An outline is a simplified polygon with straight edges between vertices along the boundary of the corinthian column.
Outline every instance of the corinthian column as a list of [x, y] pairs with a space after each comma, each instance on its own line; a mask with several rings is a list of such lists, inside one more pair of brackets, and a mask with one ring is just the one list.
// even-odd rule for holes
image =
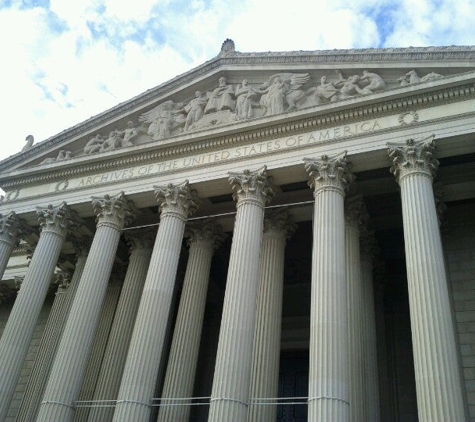
[[93, 339], [116, 253], [121, 229], [133, 218], [135, 209], [131, 201], [127, 200], [125, 194], [121, 193], [113, 197], [107, 196], [99, 198], [93, 198], [93, 207], [97, 217], [97, 227], [83, 273], [64, 330], [45, 391], [38, 416], [37, 421], [71, 421], [74, 415], [74, 403], [79, 393]]
[[155, 187], [155, 194], [161, 210], [160, 223], [137, 315], [119, 391], [116, 409], [114, 415], [114, 421], [148, 421], [151, 413], [150, 407], [160, 363], [174, 288], [175, 281], [186, 219], [197, 209], [197, 199], [194, 192], [190, 188], [187, 180], [179, 186], [170, 185], [162, 187]]
[[208, 421], [219, 422], [245, 421], [247, 417], [251, 370], [259, 271], [259, 259], [263, 228], [264, 206], [271, 199], [273, 192], [269, 185], [271, 180], [267, 177], [266, 166], [256, 171], [247, 170], [242, 173], [230, 173], [229, 181], [235, 191], [234, 198], [237, 202], [237, 210], [230, 256], [219, 340]]
[[194, 224], [187, 228], [189, 238], [188, 243], [190, 247], [187, 267], [179, 306], [162, 395], [163, 399], [158, 418], [158, 422], [188, 422], [191, 409], [187, 402], [173, 400], [173, 398], [187, 398], [192, 396], [202, 328], [210, 270], [214, 249], [221, 243], [224, 238], [221, 227], [210, 221], [203, 224]]
[[389, 154], [393, 161], [391, 172], [395, 175], [401, 190], [406, 262], [409, 296], [419, 421], [423, 422], [444, 421], [458, 422], [466, 420], [453, 324], [441, 241], [432, 184], [438, 162], [433, 156], [435, 148], [433, 136], [420, 140], [411, 139], [399, 144], [388, 144]]
[[345, 262], [345, 233], [344, 202], [345, 190], [353, 178], [347, 167], [346, 152], [330, 157], [325, 155], [318, 159], [304, 159], [306, 169], [310, 177], [310, 186], [314, 189], [315, 205], [314, 209], [311, 300], [309, 363], [309, 383], [308, 416], [310, 421], [337, 422], [349, 421], [349, 415], [348, 322], [347, 296]]
[[[257, 300], [255, 329], [251, 375], [250, 394], [251, 400], [263, 398], [274, 398], [278, 396], [278, 389], [282, 312], [285, 248], [286, 241], [294, 231], [296, 227], [286, 209], [267, 213], [264, 220], [264, 228], [261, 251], [259, 277], [259, 288]], [[249, 407], [248, 422], [275, 422], [277, 414], [277, 406], [260, 405], [257, 401], [255, 405]]]
[[37, 320], [45, 299], [52, 276], [58, 260], [61, 249], [69, 228], [78, 222], [75, 212], [70, 210], [64, 202], [56, 207], [50, 206], [46, 209], [38, 209], [37, 212], [42, 230], [34, 254], [11, 312], [0, 341], [0, 420], [4, 420], [7, 413], [36, 324]]
[[365, 414], [364, 364], [363, 312], [363, 289], [361, 276], [360, 245], [360, 229], [365, 225], [367, 217], [361, 194], [347, 199], [345, 205], [345, 230], [346, 260], [346, 273], [348, 308], [348, 346], [350, 351], [349, 356], [349, 373], [350, 387], [349, 391], [350, 403], [350, 420], [353, 422], [363, 422], [367, 421]]
[[362, 298], [363, 322], [363, 341], [364, 347], [363, 351], [365, 375], [365, 409], [367, 422], [377, 422], [381, 421], [379, 393], [379, 384], [377, 352], [376, 321], [373, 282], [373, 258], [375, 246], [374, 233], [364, 230], [363, 235], [360, 239], [361, 251], [361, 275], [363, 294]]
[[9, 259], [14, 248], [18, 245], [21, 233], [21, 224], [20, 220], [14, 212], [11, 212], [4, 216], [0, 214], [0, 280], [1, 280], [8, 263]]
[[67, 277], [58, 288], [53, 306], [50, 312], [44, 334], [41, 340], [38, 353], [30, 376], [27, 384], [24, 397], [17, 417], [17, 421], [30, 421], [35, 419], [39, 408], [48, 377], [61, 337], [70, 309], [76, 291], [84, 268], [89, 248], [89, 242], [85, 242], [76, 238], [73, 242], [78, 253], [74, 272], [69, 282]]
[[[110, 400], [116, 400], [120, 384], [121, 378], [134, 325], [152, 252], [153, 242], [155, 234], [154, 230], [148, 229], [144, 230], [135, 230], [125, 234], [130, 250], [129, 262], [113, 323], [109, 336], [94, 394], [94, 401], [101, 401], [108, 400], [105, 404], [112, 404]], [[114, 413], [114, 407], [102, 407], [98, 406], [91, 408], [88, 420], [100, 422], [110, 421]]]

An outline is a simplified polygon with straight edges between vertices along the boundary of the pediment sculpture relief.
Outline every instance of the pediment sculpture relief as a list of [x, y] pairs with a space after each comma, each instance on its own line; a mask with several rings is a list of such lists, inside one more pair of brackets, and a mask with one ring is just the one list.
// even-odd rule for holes
[[400, 86], [414, 85], [415, 84], [426, 82], [443, 78], [443, 75], [433, 72], [431, 72], [420, 78], [415, 70], [411, 70], [404, 75], [399, 78]]
[[[133, 121], [128, 121], [126, 128], [111, 130], [107, 136], [98, 134], [89, 140], [83, 148], [83, 152], [74, 155], [90, 155], [163, 139], [184, 133], [219, 126], [233, 122], [263, 117], [269, 117], [283, 113], [315, 106], [321, 106], [339, 101], [361, 97], [386, 90], [389, 85], [393, 87], [411, 85], [443, 78], [442, 75], [432, 72], [420, 77], [415, 70], [411, 70], [396, 80], [386, 81], [377, 73], [365, 69], [360, 75], [354, 74], [343, 75], [342, 71], [336, 70], [333, 75], [327, 74], [321, 76], [318, 82], [307, 73], [294, 73], [286, 72], [274, 74], [263, 82], [251, 82], [245, 79], [237, 85], [229, 84], [225, 77], [219, 77], [216, 88], [206, 92], [197, 90], [193, 98], [187, 102], [177, 102], [166, 100], [139, 116], [139, 126], [135, 125]], [[72, 151], [60, 150], [57, 157], [44, 159], [40, 164], [45, 164], [72, 158]], [[32, 145], [33, 138], [26, 140]]]

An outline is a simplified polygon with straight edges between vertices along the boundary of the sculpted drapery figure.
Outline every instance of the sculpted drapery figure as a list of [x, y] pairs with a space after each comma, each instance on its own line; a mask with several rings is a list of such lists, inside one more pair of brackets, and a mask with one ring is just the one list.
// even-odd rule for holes
[[[262, 95], [260, 104], [265, 110], [265, 115], [272, 115], [295, 109], [297, 104], [307, 96], [306, 92], [300, 87], [310, 80], [309, 74], [280, 73], [271, 76], [258, 90], [254, 91]], [[285, 102], [289, 106], [285, 110]]]
[[234, 111], [235, 107], [234, 94], [234, 90], [232, 85], [227, 85], [227, 81], [225, 77], [221, 77], [219, 80], [219, 84], [217, 88], [215, 88], [211, 95], [205, 108], [205, 114], [213, 112], [225, 110], [229, 110]]
[[127, 127], [124, 131], [120, 132], [120, 135], [122, 135], [122, 139], [121, 146], [124, 147], [128, 146], [132, 146], [134, 144], [130, 141], [138, 136], [138, 131], [134, 126], [134, 122], [132, 121], [128, 121], [127, 123]]
[[87, 155], [93, 154], [100, 151], [102, 145], [104, 141], [100, 134], [96, 134], [92, 139], [90, 139], [84, 148], [84, 153]]
[[252, 118], [252, 106], [256, 99], [258, 94], [253, 88], [249, 86], [247, 79], [244, 79], [241, 85], [238, 86], [235, 93], [236, 99], [236, 108], [237, 118], [240, 120]]
[[207, 101], [204, 97], [201, 91], [195, 91], [195, 98], [188, 103], [183, 110], [186, 114], [185, 131], [189, 130], [192, 126], [195, 123], [203, 117], [205, 108], [207, 103]]
[[175, 103], [171, 100], [167, 100], [157, 106], [151, 110], [141, 115], [139, 119], [142, 122], [149, 123], [148, 134], [151, 135], [153, 140], [159, 140], [164, 139], [170, 136], [173, 129], [180, 126], [185, 123], [185, 119], [179, 110], [183, 109], [183, 103]]

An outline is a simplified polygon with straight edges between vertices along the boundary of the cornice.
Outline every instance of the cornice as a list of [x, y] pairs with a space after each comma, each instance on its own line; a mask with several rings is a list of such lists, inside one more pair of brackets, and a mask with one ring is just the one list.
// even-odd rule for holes
[[[275, 123], [264, 127], [257, 127], [236, 133], [228, 133], [236, 130], [236, 124], [231, 124], [222, 127], [223, 131], [228, 131], [227, 134], [220, 133], [214, 135], [204, 134], [199, 138], [185, 144], [172, 144], [153, 151], [144, 151], [99, 162], [73, 165], [69, 164], [67, 168], [59, 170], [52, 169], [51, 172], [33, 175], [17, 176], [2, 183], [4, 189], [18, 189], [24, 186], [64, 180], [79, 175], [85, 176], [102, 171], [116, 170], [138, 164], [147, 164], [187, 155], [213, 151], [219, 149], [265, 141], [276, 137], [289, 136], [309, 131], [325, 129], [341, 123], [352, 123], [380, 117], [409, 110], [415, 107], [421, 109], [468, 99], [475, 98], [475, 83], [468, 83], [463, 85], [410, 95], [403, 98], [394, 98], [373, 103], [356, 105], [351, 108], [345, 108], [345, 104], [341, 103], [338, 109], [307, 117], [300, 118], [294, 114], [281, 116], [287, 121], [292, 115], [295, 120]], [[320, 106], [298, 111], [307, 114], [322, 111]], [[180, 135], [170, 139], [178, 139], [184, 136]], [[259, 123], [256, 118], [256, 127]]]
[[57, 144], [94, 129], [98, 126], [108, 123], [120, 114], [130, 112], [173, 91], [203, 75], [208, 74], [217, 69], [232, 65], [302, 64], [306, 63], [323, 64], [338, 63], [338, 64], [363, 62], [368, 63], [405, 63], [416, 64], [429, 61], [455, 62], [460, 61], [466, 62], [475, 60], [475, 46], [449, 46], [445, 47], [418, 47], [377, 49], [373, 48], [363, 49], [344, 49], [305, 51], [275, 52], [258, 52], [244, 53], [235, 51], [224, 56], [220, 55], [166, 82], [146, 91], [139, 95], [89, 119], [63, 131], [56, 135], [35, 145], [28, 151], [19, 153], [7, 158], [0, 162], [5, 167], [13, 166], [23, 160], [34, 157]]

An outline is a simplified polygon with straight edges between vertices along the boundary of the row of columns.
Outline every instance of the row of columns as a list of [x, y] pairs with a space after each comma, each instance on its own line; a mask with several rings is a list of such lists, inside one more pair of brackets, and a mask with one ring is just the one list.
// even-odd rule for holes
[[[360, 249], [360, 238], [364, 231], [365, 212], [360, 198], [347, 199], [345, 212], [345, 192], [353, 179], [345, 153], [304, 160], [315, 198], [313, 235], [308, 420], [347, 421], [379, 421], [373, 293], [370, 253]], [[258, 406], [259, 398], [276, 397], [277, 391], [285, 239], [295, 229], [285, 210], [265, 219], [264, 209], [273, 195], [272, 180], [263, 169], [229, 174], [237, 207], [209, 413], [209, 421], [275, 421], [275, 407]], [[106, 349], [94, 396], [95, 400], [117, 400], [115, 408], [92, 408], [87, 420], [148, 421], [170, 311], [179, 256], [187, 219], [200, 204], [196, 194], [186, 183], [153, 188], [162, 214], [153, 249], [150, 240], [130, 240], [141, 244], [132, 255]], [[462, 421], [465, 417], [456, 347], [432, 185], [437, 162], [433, 157], [434, 144], [432, 138], [387, 146], [393, 162], [392, 170], [401, 188], [419, 417], [421, 421], [445, 420]], [[121, 232], [137, 213], [133, 203], [121, 194], [114, 197], [92, 198], [97, 218], [97, 228], [59, 343], [38, 414], [38, 421], [73, 421], [74, 411]], [[0, 342], [0, 419], [5, 417], [46, 291], [67, 232], [81, 222], [65, 204], [39, 211], [42, 232], [28, 271]], [[196, 366], [210, 264], [214, 249], [223, 238], [219, 228], [209, 223], [200, 228], [190, 226], [190, 253], [162, 396], [159, 421], [186, 421], [189, 416], [189, 406], [166, 406], [177, 399], [191, 396]], [[0, 269], [4, 268], [20, 230], [15, 215], [0, 228]], [[257, 401], [249, 406], [249, 396]]]

